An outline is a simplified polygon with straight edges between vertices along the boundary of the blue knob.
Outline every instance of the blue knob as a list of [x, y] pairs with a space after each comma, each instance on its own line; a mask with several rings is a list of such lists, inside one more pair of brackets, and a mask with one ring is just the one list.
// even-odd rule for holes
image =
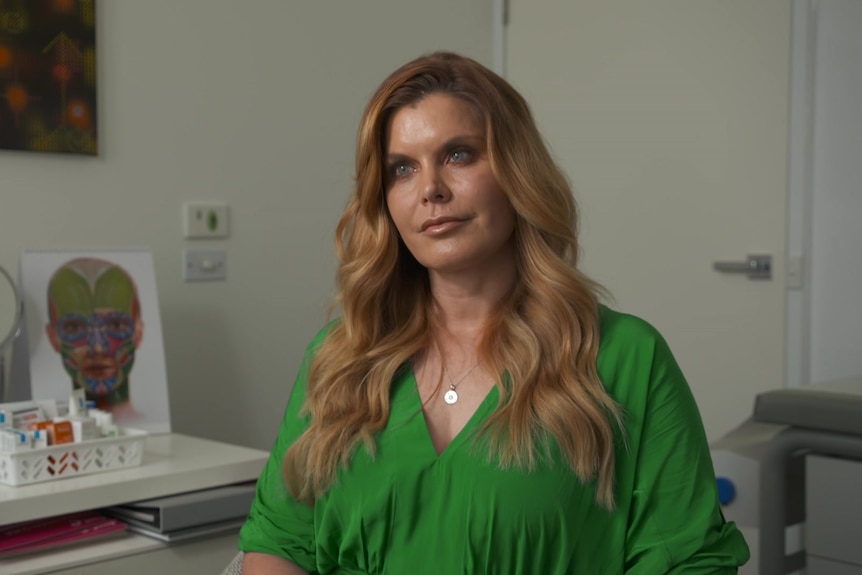
[[736, 490], [735, 486], [731, 480], [725, 477], [717, 477], [716, 482], [717, 486], [719, 503], [722, 505], [727, 505], [735, 499]]

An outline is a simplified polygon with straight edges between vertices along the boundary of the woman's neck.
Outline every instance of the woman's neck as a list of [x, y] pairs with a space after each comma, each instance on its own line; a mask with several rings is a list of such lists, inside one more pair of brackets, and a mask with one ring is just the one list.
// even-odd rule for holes
[[510, 267], [497, 268], [493, 274], [482, 274], [470, 273], [448, 274], [436, 272], [429, 273], [431, 291], [435, 305], [436, 323], [443, 332], [457, 340], [476, 340], [482, 333], [489, 319], [499, 307], [500, 303], [511, 290], [516, 278], [514, 265]]

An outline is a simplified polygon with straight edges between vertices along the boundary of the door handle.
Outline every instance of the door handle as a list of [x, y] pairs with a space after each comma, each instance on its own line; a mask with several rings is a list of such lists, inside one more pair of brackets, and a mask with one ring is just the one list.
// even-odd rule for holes
[[772, 279], [772, 255], [748, 255], [744, 262], [739, 262], [717, 261], [713, 263], [713, 269], [723, 273], [737, 273], [746, 274], [749, 279]]

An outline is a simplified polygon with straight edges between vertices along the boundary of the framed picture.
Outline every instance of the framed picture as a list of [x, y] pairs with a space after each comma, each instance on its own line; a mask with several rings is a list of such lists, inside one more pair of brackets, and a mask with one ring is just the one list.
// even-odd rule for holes
[[95, 0], [18, 0], [0, 2], [0, 148], [22, 150], [97, 155], [96, 11]]
[[111, 412], [116, 424], [157, 433], [171, 431], [165, 359], [154, 267], [150, 251], [144, 248], [75, 250], [57, 249], [24, 249], [19, 260], [19, 280], [24, 301], [26, 340], [29, 358], [30, 391], [33, 399], [67, 399], [73, 389], [84, 388], [87, 398], [99, 408]]

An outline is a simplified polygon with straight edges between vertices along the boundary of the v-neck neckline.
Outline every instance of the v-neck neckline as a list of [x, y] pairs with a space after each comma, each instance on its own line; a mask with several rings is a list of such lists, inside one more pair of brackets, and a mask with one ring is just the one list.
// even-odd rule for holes
[[410, 364], [408, 375], [408, 382], [414, 407], [418, 411], [416, 419], [422, 428], [422, 435], [425, 446], [421, 449], [428, 449], [437, 462], [446, 457], [448, 453], [454, 450], [457, 444], [463, 443], [487, 411], [489, 402], [494, 401], [499, 393], [496, 385], [493, 385], [462, 427], [438, 455], [434, 444], [422, 404], [415, 372]]

